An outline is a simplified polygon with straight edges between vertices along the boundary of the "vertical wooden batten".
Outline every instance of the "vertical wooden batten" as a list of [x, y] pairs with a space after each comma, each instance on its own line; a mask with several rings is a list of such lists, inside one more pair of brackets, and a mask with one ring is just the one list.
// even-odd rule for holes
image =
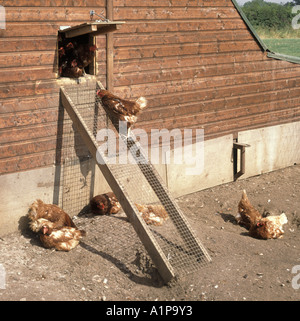
[[[113, 46], [113, 33], [107, 33], [106, 50], [107, 63], [106, 68], [106, 76], [107, 90], [112, 91], [113, 91], [113, 73], [114, 67]], [[107, 19], [111, 21], [113, 21], [113, 0], [107, 0], [106, 3]]]

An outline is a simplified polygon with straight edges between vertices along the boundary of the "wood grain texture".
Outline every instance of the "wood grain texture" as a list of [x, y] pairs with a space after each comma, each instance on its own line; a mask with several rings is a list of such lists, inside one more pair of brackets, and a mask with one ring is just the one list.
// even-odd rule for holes
[[[113, 0], [113, 16], [115, 20], [126, 21], [120, 30], [116, 31], [109, 48], [113, 50], [113, 61], [110, 65], [109, 85], [117, 95], [129, 99], [144, 96], [149, 100], [149, 106], [141, 115], [135, 127], [141, 127], [149, 131], [153, 128], [181, 128], [188, 127], [205, 129], [205, 140], [250, 128], [257, 128], [299, 120], [299, 109], [300, 65], [268, 58], [250, 32], [231, 2], [222, 0], [207, 1], [203, 0]], [[0, 30], [0, 159], [1, 163], [0, 174], [51, 165], [55, 162], [59, 104], [59, 83], [57, 79], [57, 37], [59, 26], [72, 26], [88, 22], [90, 9], [106, 15], [106, 0], [5, 0], [0, 4], [6, 7], [7, 30]], [[106, 86], [107, 68], [107, 52], [105, 36], [97, 36], [97, 78]]]

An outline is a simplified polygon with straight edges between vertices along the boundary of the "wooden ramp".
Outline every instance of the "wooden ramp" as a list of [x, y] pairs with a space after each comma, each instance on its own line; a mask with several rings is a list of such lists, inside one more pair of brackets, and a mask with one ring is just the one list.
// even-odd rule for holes
[[[95, 160], [103, 175], [120, 202], [123, 209], [165, 282], [167, 283], [177, 276], [198, 270], [198, 269], [212, 260], [193, 231], [187, 220], [173, 198], [156, 170], [146, 157], [140, 145], [134, 139], [119, 135], [106, 113], [96, 93], [99, 88], [103, 88], [100, 82], [88, 84], [80, 84], [68, 87], [61, 87], [61, 100], [76, 129], [80, 134], [91, 155]], [[98, 131], [105, 128], [113, 130], [127, 147], [135, 162], [122, 164], [111, 162], [107, 154], [99, 149], [99, 145], [96, 139]], [[135, 203], [146, 204], [162, 204], [171, 218], [162, 226], [147, 225], [139, 213]]]

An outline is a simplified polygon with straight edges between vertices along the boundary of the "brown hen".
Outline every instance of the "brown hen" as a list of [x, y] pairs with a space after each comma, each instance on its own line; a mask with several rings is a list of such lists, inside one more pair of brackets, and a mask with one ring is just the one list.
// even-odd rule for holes
[[42, 218], [52, 223], [52, 228], [57, 229], [67, 226], [76, 228], [76, 226], [72, 220], [69, 215], [56, 205], [52, 204], [45, 204], [42, 200], [38, 199], [30, 206], [27, 217], [28, 215], [29, 221], [30, 219], [29, 225], [32, 231], [37, 232], [40, 230], [41, 226], [38, 220]]
[[252, 225], [249, 231], [249, 235], [256, 238], [263, 239], [271, 239], [282, 238], [282, 237], [284, 233], [283, 229], [283, 225], [287, 223], [288, 221], [286, 216], [283, 212], [281, 215], [277, 216], [270, 216], [260, 219], [256, 224]]
[[79, 242], [86, 233], [85, 231], [76, 229], [77, 228], [67, 226], [60, 229], [54, 229], [47, 224], [47, 222], [44, 222], [40, 231], [40, 239], [45, 248], [54, 248], [60, 251], [70, 251], [79, 244]]
[[107, 193], [101, 194], [94, 197], [90, 200], [90, 207], [93, 214], [100, 215], [107, 215], [114, 214], [118, 213], [121, 208], [121, 206], [113, 192], [109, 192]]
[[161, 226], [169, 217], [169, 216], [164, 207], [165, 206], [159, 205], [142, 205], [135, 203], [137, 204], [135, 204], [140, 214], [147, 224], [150, 225]]
[[147, 102], [146, 98], [142, 97], [138, 98], [137, 100], [133, 101], [122, 99], [114, 95], [110, 92], [106, 90], [97, 90], [97, 94], [101, 99], [103, 105], [110, 114], [111, 116], [116, 118], [119, 120], [127, 122], [127, 130], [137, 121], [137, 116], [141, 110], [147, 107]]
[[243, 226], [249, 230], [251, 226], [256, 224], [261, 218], [262, 220], [262, 215], [252, 206], [248, 198], [245, 190], [243, 190], [242, 197], [238, 205], [238, 213], [236, 217], [236, 219], [239, 225]]

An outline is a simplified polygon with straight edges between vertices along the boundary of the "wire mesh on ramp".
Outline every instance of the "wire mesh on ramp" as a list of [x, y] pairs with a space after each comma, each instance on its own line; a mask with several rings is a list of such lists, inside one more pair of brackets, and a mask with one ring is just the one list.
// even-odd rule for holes
[[[170, 194], [164, 183], [153, 166], [144, 155], [145, 154], [139, 143], [122, 135], [118, 135], [113, 124], [107, 115], [96, 92], [101, 87], [101, 83], [90, 83], [62, 88], [63, 103], [73, 121], [74, 125], [78, 127], [81, 134], [90, 147], [89, 153], [97, 164], [102, 171], [112, 189], [118, 197], [123, 208], [144, 245], [160, 272], [160, 262], [164, 262], [164, 266], [170, 272], [165, 280], [171, 276], [180, 275], [196, 271], [211, 260], [206, 250], [192, 229], [176, 202]], [[99, 147], [96, 134], [103, 129], [108, 129], [114, 131], [119, 139], [125, 144], [135, 161], [134, 163], [125, 163], [111, 162], [104, 150], [97, 148], [97, 153], [94, 147]], [[141, 218], [135, 203], [162, 205], [170, 217], [162, 226], [147, 225]]]

